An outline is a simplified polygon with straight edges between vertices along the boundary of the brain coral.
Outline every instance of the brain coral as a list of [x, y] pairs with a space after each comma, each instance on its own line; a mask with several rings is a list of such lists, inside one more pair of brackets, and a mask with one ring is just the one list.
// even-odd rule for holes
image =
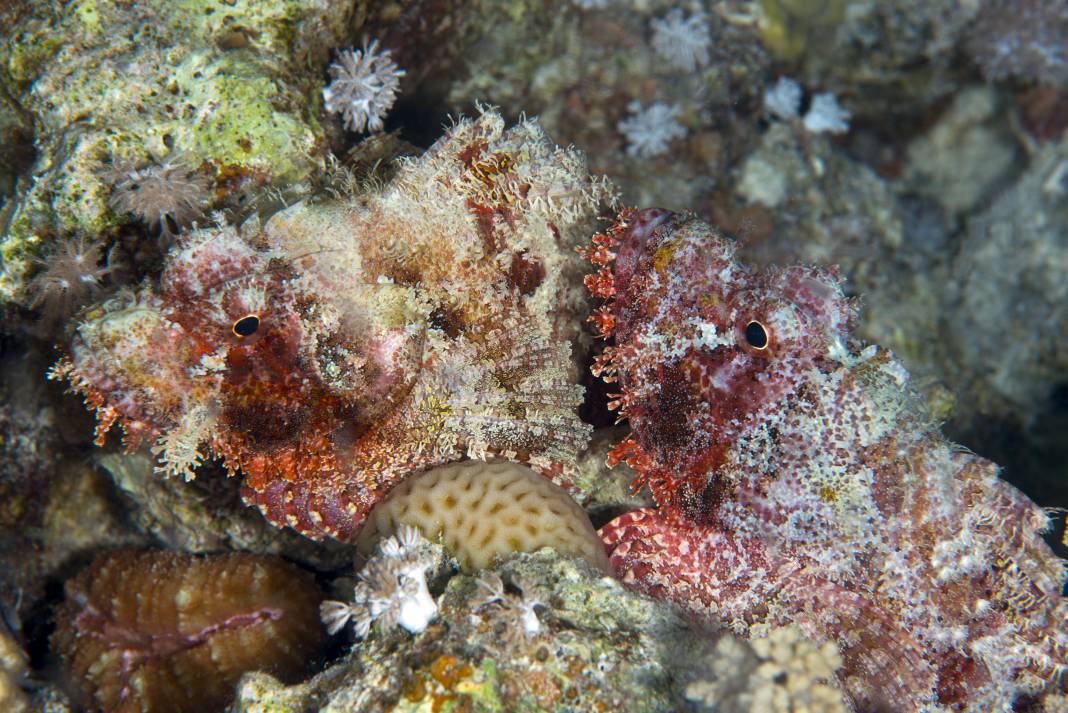
[[415, 526], [425, 537], [442, 541], [468, 571], [486, 568], [497, 558], [515, 551], [530, 552], [546, 546], [580, 557], [606, 572], [610, 570], [603, 546], [587, 515], [565, 491], [524, 466], [507, 462], [469, 461], [440, 467], [408, 479], [397, 487], [372, 511], [360, 536], [361, 549], [366, 553], [383, 533], [392, 533], [399, 524]]
[[90, 710], [111, 713], [196, 713], [223, 708], [231, 697], [238, 679], [245, 671], [264, 670], [290, 681], [299, 675], [322, 645], [326, 634], [319, 620], [320, 591], [311, 575], [275, 557], [244, 554], [232, 554], [198, 557], [171, 552], [125, 550], [100, 555], [88, 569], [66, 583], [66, 601], [58, 613], [53, 645], [62, 657], [83, 704]]
[[582, 394], [569, 350], [582, 312], [581, 261], [572, 249], [592, 230], [599, 208], [613, 197], [608, 185], [587, 175], [581, 154], [554, 146], [536, 123], [528, 121], [506, 131], [501, 117], [489, 110], [474, 120], [458, 122], [420, 158], [402, 160], [392, 182], [384, 188], [333, 202], [303, 202], [282, 211], [265, 223], [200, 230], [184, 237], [170, 252], [160, 283], [91, 311], [52, 376], [68, 378], [99, 416], [98, 439], [116, 422], [123, 426], [127, 448], [153, 442], [164, 472], [190, 477], [207, 453], [223, 457], [231, 471], [245, 474], [245, 497], [273, 521], [314, 537], [354, 538], [369, 509], [410, 473], [467, 457], [518, 460], [565, 484], [590, 429], [576, 417]]

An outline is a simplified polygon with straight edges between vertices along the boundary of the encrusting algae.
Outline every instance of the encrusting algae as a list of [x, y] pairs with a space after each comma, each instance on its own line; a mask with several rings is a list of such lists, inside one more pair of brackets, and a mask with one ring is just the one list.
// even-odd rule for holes
[[420, 158], [402, 160], [393, 181], [381, 190], [328, 203], [302, 202], [280, 212], [263, 225], [201, 229], [184, 236], [171, 251], [159, 284], [113, 300], [90, 312], [51, 377], [66, 378], [98, 414], [98, 443], [115, 422], [122, 426], [127, 449], [151, 442], [163, 473], [191, 478], [204, 456], [221, 456], [232, 473], [244, 474], [244, 496], [276, 524], [288, 525], [309, 536], [353, 540], [369, 509], [409, 474], [466, 458], [501, 459], [524, 463], [564, 486], [591, 429], [576, 416], [582, 393], [571, 351], [585, 307], [577, 246], [593, 231], [599, 210], [614, 199], [608, 183], [588, 176], [580, 153], [554, 146], [534, 120], [506, 130], [501, 116], [486, 110], [476, 120], [461, 120]]

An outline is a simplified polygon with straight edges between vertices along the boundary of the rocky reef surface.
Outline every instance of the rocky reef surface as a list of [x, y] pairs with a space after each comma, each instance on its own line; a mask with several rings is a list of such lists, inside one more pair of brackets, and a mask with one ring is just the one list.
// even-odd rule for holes
[[[6, 1], [0, 15], [0, 709], [20, 711], [167, 710], [132, 691], [168, 691], [186, 663], [213, 651], [227, 663], [188, 697], [197, 710], [697, 711], [1063, 710], [1066, 645], [1061, 563], [1068, 484], [1068, 17], [1058, 0], [320, 0]], [[361, 540], [363, 520], [399, 525], [376, 509], [402, 481], [411, 522], [434, 544], [402, 529]], [[476, 486], [456, 475], [472, 460], [542, 487]], [[188, 584], [216, 578], [218, 607], [198, 604]], [[107, 608], [129, 594], [150, 602], [139, 619]], [[247, 588], [223, 586], [241, 558]], [[599, 527], [612, 565], [590, 548]], [[179, 610], [201, 619], [183, 629], [170, 618]], [[763, 590], [755, 607], [736, 582]], [[712, 259], [724, 239], [732, 258]]]

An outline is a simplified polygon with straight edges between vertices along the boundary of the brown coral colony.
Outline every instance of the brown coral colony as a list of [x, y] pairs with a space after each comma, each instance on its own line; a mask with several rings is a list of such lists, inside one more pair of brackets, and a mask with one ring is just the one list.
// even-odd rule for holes
[[326, 636], [317, 612], [322, 598], [313, 576], [275, 557], [237, 553], [200, 557], [170, 552], [125, 550], [100, 555], [87, 570], [68, 582], [66, 601], [58, 613], [53, 644], [62, 657], [80, 699], [88, 710], [121, 713], [140, 711], [192, 713], [222, 709], [232, 697], [237, 680], [245, 671], [264, 670], [284, 680], [295, 680], [317, 653]]

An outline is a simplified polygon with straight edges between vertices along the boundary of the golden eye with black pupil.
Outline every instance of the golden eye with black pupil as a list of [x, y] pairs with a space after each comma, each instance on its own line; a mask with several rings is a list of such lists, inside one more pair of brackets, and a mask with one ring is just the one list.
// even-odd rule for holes
[[745, 328], [744, 333], [745, 338], [750, 347], [759, 351], [766, 349], [769, 343], [769, 338], [767, 329], [759, 322], [754, 320], [748, 323]]
[[232, 328], [233, 334], [240, 338], [243, 338], [251, 336], [256, 333], [260, 325], [260, 318], [256, 315], [250, 314], [234, 322]]

